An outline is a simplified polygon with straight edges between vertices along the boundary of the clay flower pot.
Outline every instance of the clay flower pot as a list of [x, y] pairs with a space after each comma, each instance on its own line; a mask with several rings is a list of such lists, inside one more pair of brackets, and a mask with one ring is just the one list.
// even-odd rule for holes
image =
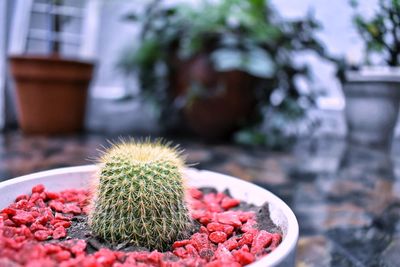
[[[182, 111], [183, 119], [187, 127], [195, 134], [208, 140], [215, 140], [222, 139], [230, 135], [255, 116], [257, 103], [256, 88], [259, 82], [259, 79], [244, 72], [239, 70], [234, 70], [219, 72], [215, 70], [207, 54], [200, 54], [186, 61], [176, 60], [172, 66], [172, 73], [170, 77], [170, 88], [169, 92], [173, 99], [178, 99], [185, 95], [187, 101]], [[202, 92], [192, 97], [193, 86], [199, 86]]]
[[[276, 266], [294, 266], [295, 255], [299, 229], [297, 221], [295, 216], [289, 207], [280, 199], [269, 191], [250, 183], [229, 176], [207, 171], [201, 171], [194, 169], [186, 169], [185, 173], [189, 186], [200, 187], [213, 187], [220, 191], [229, 189], [233, 197], [251, 204], [261, 206], [267, 201], [269, 204], [270, 217], [275, 224], [281, 228], [283, 235], [283, 239], [280, 245], [268, 255], [253, 263], [247, 266], [255, 267]], [[43, 184], [48, 189], [54, 191], [60, 191], [65, 189], [78, 188], [87, 188], [91, 177], [96, 173], [98, 167], [91, 165], [85, 166], [64, 168], [31, 174], [6, 181], [0, 183], [0, 209], [4, 208], [14, 201], [17, 196], [21, 194], [29, 193], [32, 187], [38, 184]]]
[[77, 132], [83, 128], [88, 87], [93, 74], [93, 64], [89, 62], [79, 61], [55, 57], [39, 56], [12, 56], [10, 59], [11, 72], [16, 84], [16, 88], [18, 119], [23, 132], [30, 134], [56, 134]]

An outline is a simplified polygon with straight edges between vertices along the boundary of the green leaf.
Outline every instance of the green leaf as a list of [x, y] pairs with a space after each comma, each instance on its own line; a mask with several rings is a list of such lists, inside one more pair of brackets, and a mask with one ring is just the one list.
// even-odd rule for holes
[[259, 131], [249, 129], [247, 130], [243, 130], [236, 133], [234, 137], [235, 141], [236, 142], [243, 145], [266, 145], [266, 135], [263, 133]]

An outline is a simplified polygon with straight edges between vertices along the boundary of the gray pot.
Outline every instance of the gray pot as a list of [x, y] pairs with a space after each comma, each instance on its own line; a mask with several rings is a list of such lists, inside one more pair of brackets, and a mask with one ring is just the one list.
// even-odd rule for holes
[[379, 69], [375, 68], [373, 69], [363, 69], [360, 71], [351, 71], [346, 73], [346, 81], [344, 85], [344, 94], [346, 98], [346, 118], [348, 129], [348, 137], [349, 141], [354, 143], [384, 147], [390, 147], [399, 111], [400, 91], [400, 68], [391, 68]]

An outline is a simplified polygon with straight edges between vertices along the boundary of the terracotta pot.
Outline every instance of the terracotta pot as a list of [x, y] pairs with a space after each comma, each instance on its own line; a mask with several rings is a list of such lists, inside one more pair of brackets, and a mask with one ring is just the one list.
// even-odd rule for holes
[[[186, 96], [186, 102], [183, 110], [183, 117], [188, 128], [196, 134], [207, 139], [220, 139], [229, 135], [239, 128], [244, 122], [248, 122], [255, 115], [257, 102], [256, 95], [256, 87], [259, 79], [239, 70], [235, 70], [223, 72], [217, 72], [213, 67], [209, 59], [207, 54], [201, 54], [186, 62], [175, 62], [170, 80], [172, 97], [175, 99], [181, 96]], [[204, 93], [191, 97], [190, 91], [192, 86], [200, 86]]]
[[93, 63], [54, 57], [38, 56], [12, 56], [10, 59], [11, 73], [16, 83], [18, 120], [23, 132], [29, 134], [55, 134], [70, 133], [80, 131], [83, 127], [88, 87], [93, 74]]

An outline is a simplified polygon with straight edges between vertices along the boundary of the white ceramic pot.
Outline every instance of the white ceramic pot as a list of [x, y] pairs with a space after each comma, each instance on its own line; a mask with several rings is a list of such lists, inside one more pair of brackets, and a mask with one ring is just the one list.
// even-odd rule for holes
[[[185, 172], [189, 185], [197, 187], [213, 187], [220, 191], [229, 189], [233, 197], [260, 206], [266, 202], [271, 203], [269, 204], [271, 220], [283, 230], [283, 241], [272, 253], [258, 261], [248, 266], [255, 267], [278, 266], [294, 266], [296, 247], [299, 230], [297, 221], [295, 216], [289, 207], [280, 199], [269, 191], [255, 185], [233, 177], [209, 171], [202, 171], [194, 169], [187, 169]], [[8, 180], [0, 183], [0, 209], [5, 207], [12, 203], [18, 195], [30, 193], [32, 186], [39, 184], [44, 184], [47, 189], [53, 191], [58, 191], [73, 188], [87, 188], [91, 177], [96, 173], [97, 167], [93, 165], [64, 168], [41, 172], [36, 173]]]
[[348, 139], [352, 142], [359, 144], [376, 146], [386, 148], [390, 147], [394, 133], [394, 129], [398, 118], [400, 98], [400, 68], [364, 68], [359, 71], [350, 71], [346, 73], [346, 81], [343, 88], [344, 94], [346, 98], [346, 108], [345, 112], [348, 129]]

